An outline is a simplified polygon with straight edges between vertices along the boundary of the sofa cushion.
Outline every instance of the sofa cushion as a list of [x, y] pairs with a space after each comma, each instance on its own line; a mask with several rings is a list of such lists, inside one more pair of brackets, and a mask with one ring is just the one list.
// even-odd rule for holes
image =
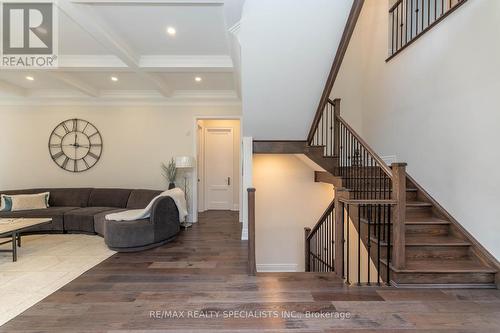
[[121, 212], [127, 210], [122, 208], [120, 209], [113, 209], [115, 210], [101, 212], [94, 215], [94, 228], [96, 233], [102, 236], [104, 236], [104, 225], [106, 222], [105, 216], [108, 214]]
[[57, 188], [55, 189], [46, 189], [50, 192], [49, 205], [52, 206], [62, 206], [83, 207], [87, 207], [90, 195], [92, 188]]
[[105, 207], [126, 208], [129, 197], [132, 190], [126, 189], [93, 189], [90, 195], [88, 207]]
[[111, 211], [115, 209], [114, 207], [88, 207], [84, 208], [79, 208], [68, 212], [64, 214], [64, 230], [70, 232], [74, 232], [95, 233], [94, 224], [94, 216], [99, 213]]
[[126, 207], [129, 209], [142, 209], [146, 207], [152, 200], [155, 197], [162, 193], [161, 191], [151, 190], [132, 190], [129, 197], [128, 202]]
[[29, 231], [63, 231], [63, 218], [64, 214], [74, 210], [79, 209], [76, 207], [50, 207], [45, 209], [31, 210], [20, 211], [0, 212], [0, 218], [52, 218], [52, 223], [45, 224], [31, 228]]

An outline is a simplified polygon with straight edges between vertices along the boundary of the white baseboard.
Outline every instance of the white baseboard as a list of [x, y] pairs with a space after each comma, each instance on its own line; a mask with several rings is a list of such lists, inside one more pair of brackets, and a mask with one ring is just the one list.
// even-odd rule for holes
[[257, 264], [257, 272], [297, 272], [298, 270], [298, 265], [296, 264]]

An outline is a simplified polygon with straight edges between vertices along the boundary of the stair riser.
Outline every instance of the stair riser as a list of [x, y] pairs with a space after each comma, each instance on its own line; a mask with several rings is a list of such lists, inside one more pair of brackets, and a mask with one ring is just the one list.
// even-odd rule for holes
[[[405, 253], [406, 251], [406, 259], [436, 259], [436, 258], [453, 260], [467, 258], [469, 255], [469, 246], [421, 246], [406, 246]], [[387, 258], [387, 246], [381, 246], [380, 250], [381, 258]], [[372, 242], [372, 250], [375, 256], [377, 252], [376, 243]], [[376, 260], [376, 257], [372, 259]]]
[[397, 273], [391, 272], [391, 279], [399, 284], [487, 284], [494, 283], [496, 277], [491, 273]]
[[451, 259], [461, 259], [465, 258], [469, 256], [469, 246], [406, 246], [406, 259], [426, 259], [430, 258]]
[[433, 217], [434, 215], [431, 207], [415, 207], [407, 206], [406, 213], [406, 215], [407, 219], [411, 220], [413, 218], [424, 218]]
[[440, 236], [444, 236], [449, 234], [449, 225], [441, 225], [427, 224], [429, 225], [421, 224], [416, 225], [414, 224], [406, 224], [406, 234], [409, 235], [419, 235]]

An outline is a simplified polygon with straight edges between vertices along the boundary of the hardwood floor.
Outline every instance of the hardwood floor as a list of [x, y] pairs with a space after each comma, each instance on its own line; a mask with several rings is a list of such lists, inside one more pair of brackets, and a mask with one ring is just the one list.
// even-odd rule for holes
[[[260, 273], [255, 277], [246, 276], [246, 242], [239, 241], [240, 229], [236, 212], [208, 212], [200, 215], [200, 222], [190, 229], [182, 232], [175, 242], [142, 253], [116, 254], [87, 272], [0, 328], [1, 332], [186, 332], [277, 332], [284, 331], [307, 332], [393, 332], [401, 330], [408, 332], [500, 332], [500, 290], [404, 290], [385, 287], [349, 287], [331, 274], [317, 273]], [[203, 313], [213, 318], [199, 318]]]

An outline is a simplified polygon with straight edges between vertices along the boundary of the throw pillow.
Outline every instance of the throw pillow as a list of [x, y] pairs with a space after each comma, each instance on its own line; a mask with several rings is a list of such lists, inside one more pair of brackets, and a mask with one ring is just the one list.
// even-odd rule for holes
[[4, 195], [5, 208], [11, 208], [8, 210], [13, 211], [31, 210], [38, 209], [45, 209], [49, 207], [48, 203], [50, 194], [48, 191], [44, 193], [34, 194], [12, 195]]

